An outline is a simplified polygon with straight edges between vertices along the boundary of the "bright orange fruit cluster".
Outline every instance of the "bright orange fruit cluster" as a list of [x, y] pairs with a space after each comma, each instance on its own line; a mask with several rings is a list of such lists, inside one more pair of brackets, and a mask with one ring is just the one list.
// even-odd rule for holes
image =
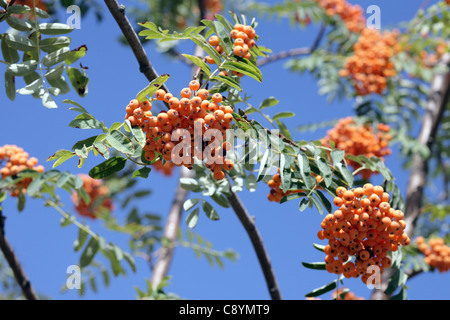
[[[247, 59], [251, 59], [252, 55], [250, 51], [256, 44], [255, 39], [256, 33], [253, 27], [246, 25], [239, 24], [235, 24], [233, 29], [230, 33], [230, 35], [233, 40], [233, 53], [235, 56], [242, 57]], [[224, 50], [220, 43], [220, 39], [217, 35], [212, 35], [208, 40], [209, 44], [214, 47], [217, 52], [221, 55], [223, 54]], [[215, 62], [209, 55], [206, 58], [207, 63], [211, 64], [215, 64]], [[233, 74], [242, 77], [244, 74], [234, 71], [233, 70]], [[226, 76], [229, 74], [225, 71], [221, 71], [220, 75]]]
[[[290, 190], [286, 192], [280, 189], [281, 184], [280, 169], [281, 168], [278, 168], [277, 173], [273, 176], [271, 180], [268, 181], [268, 185], [271, 189], [267, 197], [269, 201], [274, 202], [279, 202], [286, 196], [292, 194], [305, 192], [305, 190]], [[316, 178], [316, 183], [318, 184], [324, 179], [319, 175], [312, 175]], [[322, 189], [319, 187], [317, 187], [317, 189]]]
[[357, 94], [361, 96], [368, 95], [372, 93], [382, 94], [387, 85], [388, 78], [395, 76], [397, 73], [391, 57], [401, 50], [401, 46], [397, 42], [398, 33], [385, 31], [383, 34], [378, 30], [365, 28], [362, 32], [357, 42], [354, 46], [354, 55], [347, 58], [344, 69], [340, 70], [340, 76], [345, 77], [351, 76]]
[[400, 244], [404, 246], [410, 244], [410, 239], [404, 231], [406, 225], [403, 212], [390, 207], [389, 196], [381, 186], [376, 186], [368, 183], [361, 187], [349, 190], [343, 187], [338, 187], [333, 202], [339, 209], [332, 214], [328, 214], [321, 223], [321, 229], [318, 233], [318, 239], [323, 240], [328, 239], [328, 245], [324, 247], [326, 268], [329, 273], [342, 274], [347, 278], [356, 278], [360, 277], [365, 284], [371, 275], [367, 269], [371, 266], [379, 266], [381, 275], [384, 268], [390, 267], [392, 261], [387, 255], [389, 251], [397, 251]]
[[78, 199], [78, 195], [75, 191], [72, 195], [72, 200], [75, 205], [75, 210], [82, 216], [88, 217], [94, 219], [96, 219], [99, 211], [103, 208], [105, 208], [112, 212], [113, 206], [112, 200], [109, 196], [109, 189], [104, 185], [103, 185], [101, 180], [94, 179], [87, 175], [81, 174], [79, 176], [83, 181], [83, 187], [86, 192], [89, 196], [90, 200], [89, 204], [86, 204], [83, 199]]
[[[231, 170], [235, 164], [226, 157], [226, 152], [231, 149], [231, 144], [226, 141], [226, 130], [231, 128], [233, 108], [222, 104], [223, 98], [220, 93], [214, 93], [211, 97], [208, 90], [200, 88], [200, 83], [196, 80], [189, 82], [189, 86], [181, 90], [181, 99], [174, 97], [171, 93], [167, 93], [162, 89], [157, 90], [154, 99], [166, 102], [171, 109], [162, 111], [156, 117], [151, 113], [152, 102], [147, 100], [140, 102], [134, 98], [126, 107], [126, 117], [130, 122], [132, 126], [140, 126], [145, 134], [147, 139], [144, 148], [146, 161], [159, 161], [172, 162], [177, 166], [183, 166], [192, 169], [195, 158], [204, 162], [207, 168], [211, 170], [216, 180], [222, 180], [225, 176], [225, 171]], [[201, 137], [201, 141], [195, 141], [196, 136]]]
[[350, 5], [347, 1], [343, 0], [316, 0], [321, 7], [325, 10], [327, 15], [331, 17], [337, 15], [342, 19], [348, 29], [352, 32], [357, 33], [361, 33], [365, 27], [366, 23], [364, 16], [364, 12], [360, 5]]
[[349, 291], [345, 292], [347, 293], [343, 293], [345, 289], [346, 288], [341, 288], [341, 289], [334, 291], [332, 295], [332, 298], [338, 300], [365, 300], [364, 298], [356, 296], [353, 292]]
[[170, 176], [173, 174], [173, 170], [175, 166], [172, 161], [170, 161], [163, 163], [163, 161], [159, 160], [154, 163], [153, 166], [157, 171], [161, 172], [166, 176]]
[[[384, 160], [384, 157], [391, 154], [391, 150], [388, 146], [392, 136], [389, 134], [390, 128], [387, 124], [378, 124], [378, 133], [370, 125], [359, 125], [349, 116], [338, 121], [334, 128], [328, 131], [326, 137], [320, 140], [323, 146], [330, 147], [330, 141], [334, 142], [336, 148], [344, 151], [348, 155], [352, 155], [356, 156], [363, 155], [369, 158], [374, 156]], [[363, 170], [358, 173], [365, 179], [369, 179], [373, 173], [371, 170]], [[354, 161], [347, 159], [348, 163], [356, 170], [362, 166]]]
[[425, 262], [429, 265], [439, 270], [439, 272], [445, 272], [450, 270], [450, 247], [446, 245], [442, 238], [434, 238], [429, 240], [427, 245], [424, 238], [420, 236], [416, 240], [418, 245], [418, 249], [425, 255]]
[[219, 13], [222, 10], [223, 6], [222, 1], [220, 0], [205, 0], [205, 1], [204, 5], [207, 12], [206, 15], [206, 19], [210, 20], [214, 20], [215, 18], [215, 14]]
[[[0, 170], [1, 180], [9, 176], [13, 176], [26, 169], [30, 169], [35, 170], [42, 173], [44, 171], [44, 167], [42, 165], [38, 165], [38, 159], [34, 157], [29, 157], [29, 154], [19, 147], [15, 145], [5, 145], [0, 148], [0, 164], [4, 163]], [[16, 188], [11, 191], [11, 196], [19, 196], [20, 192], [26, 193], [26, 189], [27, 189], [32, 180], [31, 178], [25, 178], [17, 183]]]

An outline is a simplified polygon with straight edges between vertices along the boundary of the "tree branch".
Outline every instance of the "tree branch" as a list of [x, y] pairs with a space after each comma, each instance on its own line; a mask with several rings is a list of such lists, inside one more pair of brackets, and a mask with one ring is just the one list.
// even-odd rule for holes
[[39, 300], [38, 296], [31, 284], [20, 262], [8, 240], [5, 235], [4, 228], [4, 222], [5, 218], [2, 214], [2, 210], [0, 208], [0, 248], [4, 256], [13, 272], [16, 281], [20, 287], [25, 298], [29, 300]]
[[[151, 281], [153, 287], [155, 290], [167, 274], [173, 255], [175, 247], [172, 244], [176, 241], [182, 213], [183, 209], [183, 204], [187, 198], [188, 191], [182, 188], [180, 182], [179, 182], [176, 190], [174, 199], [168, 216], [166, 225], [164, 230], [163, 237], [168, 240], [169, 244], [170, 245], [161, 247], [160, 250], [157, 261], [154, 266], [152, 274]], [[195, 175], [194, 171], [189, 170], [183, 166], [181, 169], [180, 178], [193, 178]]]
[[[116, 21], [129, 44], [139, 64], [139, 68], [140, 72], [144, 74], [148, 80], [150, 82], [158, 77], [157, 73], [150, 62], [148, 57], [135, 31], [131, 25], [125, 13], [125, 6], [118, 4], [117, 0], [103, 0], [107, 6], [113, 17]], [[164, 84], [160, 87], [167, 92], [169, 92], [168, 88]]]
[[326, 28], [323, 23], [318, 34], [311, 47], [306, 47], [296, 48], [280, 52], [270, 56], [266, 58], [261, 59], [257, 61], [257, 66], [260, 67], [272, 62], [278, 61], [286, 58], [300, 56], [309, 55], [315, 52], [320, 44], [324, 34]]
[[252, 217], [251, 217], [238, 196], [231, 190], [231, 194], [227, 197], [233, 209], [247, 233], [252, 243], [254, 249], [257, 256], [266, 281], [267, 286], [272, 300], [281, 300], [282, 298], [278, 283], [272, 268], [270, 260], [266, 250], [261, 236]]
[[[417, 141], [432, 150], [435, 142], [437, 132], [450, 97], [450, 70], [445, 73], [437, 73], [434, 77], [431, 84], [431, 92], [429, 96], [419, 136]], [[413, 160], [411, 168], [411, 173], [408, 184], [406, 198], [405, 215], [406, 229], [405, 231], [410, 238], [414, 233], [415, 225], [420, 214], [423, 203], [424, 189], [427, 183], [427, 178], [429, 170], [429, 162], [430, 158], [423, 158], [418, 152], [413, 155]], [[392, 273], [391, 269], [387, 269], [382, 277], [382, 288], [374, 290], [371, 300], [383, 300], [388, 298], [384, 293]], [[440, 66], [450, 68], [450, 53], [446, 53], [441, 59]]]

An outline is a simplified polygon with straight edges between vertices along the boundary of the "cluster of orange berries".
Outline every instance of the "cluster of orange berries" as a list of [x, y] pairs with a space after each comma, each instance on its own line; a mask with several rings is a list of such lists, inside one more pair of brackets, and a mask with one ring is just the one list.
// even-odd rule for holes
[[223, 6], [222, 1], [220, 0], [205, 0], [205, 1], [204, 5], [207, 12], [206, 17], [206, 19], [210, 20], [214, 20], [215, 16], [215, 14], [220, 12], [222, 10]]
[[[271, 189], [267, 197], [269, 201], [274, 202], [279, 202], [286, 196], [292, 194], [306, 192], [303, 190], [293, 190], [285, 191], [281, 190], [280, 185], [281, 185], [280, 168], [278, 168], [277, 172], [272, 178], [272, 179], [268, 181], [268, 185]], [[315, 175], [316, 183], [319, 184], [323, 179], [320, 175]], [[320, 187], [316, 188], [320, 190]]]
[[422, 65], [427, 68], [430, 68], [435, 66], [437, 62], [441, 59], [444, 54], [449, 51], [449, 48], [445, 41], [440, 41], [437, 45], [434, 53], [430, 53], [425, 50], [424, 50], [420, 52], [420, 56], [415, 58], [416, 62], [421, 65]]
[[439, 270], [439, 272], [445, 272], [450, 270], [450, 247], [446, 245], [442, 238], [434, 238], [429, 240], [427, 245], [424, 238], [420, 236], [416, 240], [418, 245], [418, 249], [425, 255], [425, 262], [429, 265]]
[[[146, 135], [145, 155], [146, 161], [159, 161], [172, 162], [177, 166], [183, 165], [189, 169], [193, 168], [194, 158], [205, 162], [206, 167], [212, 171], [216, 180], [222, 180], [225, 176], [224, 172], [232, 169], [234, 165], [232, 161], [226, 158], [226, 152], [231, 149], [231, 144], [226, 141], [226, 130], [231, 128], [233, 108], [222, 104], [223, 98], [220, 93], [215, 93], [210, 97], [209, 91], [205, 89], [200, 89], [200, 83], [196, 80], [192, 80], [188, 87], [181, 89], [181, 100], [171, 94], [167, 93], [162, 89], [158, 89], [155, 94], [155, 99], [166, 102], [170, 109], [166, 111], [161, 111], [158, 115], [154, 116], [151, 111], [152, 105], [151, 101], [146, 100], [141, 102], [135, 99], [127, 105], [125, 118], [129, 120], [132, 126], [140, 126]], [[195, 136], [202, 137], [201, 142], [196, 143]], [[215, 136], [219, 132], [220, 140]], [[159, 166], [164, 164], [159, 162]]]
[[103, 185], [101, 180], [94, 179], [87, 175], [81, 174], [79, 176], [83, 181], [83, 187], [86, 192], [89, 196], [90, 200], [89, 204], [86, 204], [82, 198], [78, 200], [78, 195], [75, 191], [72, 195], [72, 200], [75, 205], [75, 210], [82, 216], [88, 217], [94, 219], [96, 219], [99, 211], [103, 208], [105, 208], [112, 212], [113, 208], [113, 204], [111, 198], [107, 195], [109, 195], [109, 189], [104, 185]]
[[349, 291], [348, 291], [344, 293], [345, 289], [346, 288], [341, 288], [341, 289], [334, 291], [332, 295], [332, 298], [338, 300], [365, 300], [364, 298], [356, 296], [353, 292]]
[[[230, 35], [233, 40], [233, 54], [239, 57], [242, 57], [250, 60], [252, 56], [250, 50], [252, 48], [256, 45], [255, 39], [256, 33], [253, 27], [246, 25], [239, 24], [235, 24], [233, 29], [230, 33]], [[214, 47], [217, 52], [221, 55], [223, 54], [224, 50], [222, 46], [220, 46], [220, 40], [218, 36], [214, 35], [208, 39], [209, 44]], [[206, 58], [207, 63], [211, 64], [215, 64], [215, 62], [209, 55]], [[228, 76], [228, 73], [225, 71], [223, 69], [219, 75]], [[242, 77], [244, 74], [234, 71], [233, 70], [233, 74]]]
[[[347, 155], [355, 155], [353, 156], [363, 155], [369, 158], [374, 157], [378, 157], [383, 160], [385, 156], [390, 155], [392, 151], [388, 146], [392, 136], [389, 134], [390, 128], [387, 124], [378, 124], [378, 133], [370, 125], [359, 125], [349, 116], [338, 121], [334, 128], [328, 131], [326, 137], [320, 140], [323, 146], [330, 146], [330, 141], [334, 142], [336, 148], [345, 151]], [[358, 173], [365, 179], [369, 179], [373, 173], [371, 170], [363, 170]], [[361, 167], [360, 163], [347, 159], [348, 162], [355, 170]]]
[[[400, 244], [406, 246], [411, 242], [404, 230], [406, 225], [403, 212], [390, 207], [389, 196], [381, 186], [375, 186], [368, 183], [361, 187], [349, 190], [343, 187], [338, 187], [333, 202], [339, 209], [332, 214], [328, 214], [323, 220], [321, 224], [322, 229], [318, 232], [318, 239], [323, 240], [328, 239], [328, 245], [324, 247], [326, 268], [329, 273], [342, 274], [347, 278], [356, 278], [360, 277], [365, 284], [371, 275], [368, 271], [369, 266], [378, 266], [381, 274], [384, 269], [391, 266], [391, 260], [387, 255], [389, 251], [397, 251]], [[351, 261], [353, 256], [355, 260]]]
[[389, 32], [387, 31], [382, 34], [379, 30], [366, 28], [362, 32], [357, 42], [354, 46], [354, 55], [347, 58], [344, 69], [340, 70], [340, 76], [345, 77], [350, 76], [354, 84], [355, 89], [358, 95], [362, 96], [374, 93], [381, 94], [387, 86], [387, 80], [397, 74], [393, 63], [390, 58], [401, 50], [401, 45], [397, 42], [398, 32]]
[[162, 173], [166, 176], [170, 176], [173, 174], [173, 170], [175, 166], [173, 162], [171, 161], [170, 161], [163, 163], [163, 161], [156, 161], [153, 165], [154, 168], [158, 171]]
[[361, 33], [365, 27], [366, 24], [364, 16], [364, 12], [360, 5], [350, 5], [347, 1], [343, 0], [316, 0], [320, 6], [324, 9], [327, 15], [331, 17], [331, 16], [338, 15], [343, 21], [348, 29], [352, 32], [357, 33]]
[[[0, 165], [2, 162], [6, 162], [0, 170], [1, 180], [9, 176], [13, 176], [26, 169], [30, 169], [35, 170], [42, 173], [44, 171], [44, 167], [42, 165], [38, 165], [38, 159], [34, 157], [29, 157], [29, 154], [19, 147], [14, 145], [5, 145], [0, 148]], [[21, 191], [26, 194], [26, 190], [33, 179], [30, 178], [25, 178], [17, 183], [16, 188], [11, 191], [11, 196], [18, 196]]]

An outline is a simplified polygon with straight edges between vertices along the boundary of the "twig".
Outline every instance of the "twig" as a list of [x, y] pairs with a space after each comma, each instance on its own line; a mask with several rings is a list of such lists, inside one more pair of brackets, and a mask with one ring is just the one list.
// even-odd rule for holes
[[[175, 242], [177, 238], [179, 225], [181, 220], [181, 216], [183, 209], [183, 204], [187, 196], [188, 191], [182, 188], [181, 183], [179, 183], [176, 190], [174, 199], [169, 213], [163, 235], [164, 239], [168, 240], [169, 245], [161, 247], [159, 253], [157, 261], [154, 266], [151, 279], [152, 286], [155, 290], [167, 274], [174, 252], [174, 248], [171, 244]], [[181, 167], [180, 179], [183, 178], [191, 178], [195, 176], [194, 171], [191, 171], [184, 167]]]
[[4, 228], [4, 222], [5, 218], [2, 214], [2, 210], [0, 208], [0, 248], [8, 263], [13, 272], [16, 281], [20, 287], [25, 298], [29, 300], [39, 300], [38, 296], [31, 284], [20, 262], [8, 240], [5, 235]]
[[280, 52], [269, 57], [262, 59], [258, 60], [257, 65], [259, 67], [263, 66], [269, 63], [284, 59], [286, 58], [306, 55], [310, 55], [316, 51], [323, 37], [326, 28], [323, 23], [320, 28], [319, 32], [314, 41], [311, 47], [306, 47], [296, 48]]
[[281, 300], [282, 298], [278, 283], [272, 268], [269, 256], [266, 250], [261, 236], [252, 217], [251, 217], [238, 196], [232, 191], [231, 192], [228, 199], [233, 209], [247, 233], [252, 243], [254, 249], [257, 256], [266, 281], [267, 286], [272, 300]]
[[[132, 27], [125, 13], [125, 6], [118, 4], [117, 0], [104, 0], [104, 1], [112, 15], [116, 21], [129, 44], [139, 64], [140, 72], [144, 74], [148, 80], [150, 82], [158, 77], [157, 73], [150, 62], [148, 57], [135, 31]], [[169, 92], [168, 88], [164, 84], [160, 87], [167, 92]]]
[[[417, 141], [432, 150], [436, 140], [436, 135], [446, 107], [449, 102], [450, 94], [450, 71], [446, 73], [437, 73], [432, 80], [430, 93], [425, 112], [420, 133]], [[429, 158], [423, 158], [418, 152], [413, 155], [413, 160], [408, 184], [406, 197], [405, 216], [406, 227], [405, 231], [410, 238], [414, 232], [416, 222], [421, 212], [423, 202], [424, 190], [427, 183], [427, 178], [429, 170]], [[384, 293], [393, 270], [389, 269], [382, 274], [382, 288], [374, 290], [371, 299], [374, 300], [388, 299]], [[445, 67], [450, 68], [450, 53], [446, 53], [441, 59], [440, 64]]]

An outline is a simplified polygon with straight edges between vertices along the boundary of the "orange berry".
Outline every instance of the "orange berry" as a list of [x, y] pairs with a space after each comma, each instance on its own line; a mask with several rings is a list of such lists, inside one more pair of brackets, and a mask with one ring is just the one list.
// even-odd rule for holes
[[160, 101], [164, 100], [164, 98], [166, 94], [165, 90], [161, 89], [158, 89], [155, 94], [155, 98]]
[[200, 84], [199, 81], [195, 80], [192, 80], [189, 84], [190, 91], [191, 90], [196, 91], [200, 88]]

